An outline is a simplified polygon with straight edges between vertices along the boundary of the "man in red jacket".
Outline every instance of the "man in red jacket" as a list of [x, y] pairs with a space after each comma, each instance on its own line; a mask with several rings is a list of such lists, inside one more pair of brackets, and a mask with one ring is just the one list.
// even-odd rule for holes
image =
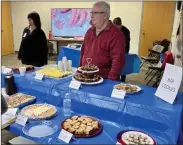
[[125, 39], [123, 35], [119, 29], [114, 25], [109, 23], [110, 11], [110, 5], [105, 2], [101, 1], [94, 4], [91, 14], [92, 25], [93, 25], [87, 32], [85, 36], [84, 43], [83, 43], [81, 51], [80, 66], [88, 64], [87, 63], [86, 59], [91, 57], [92, 61], [92, 64], [96, 65], [100, 69], [99, 74], [100, 75], [105, 79], [118, 80], [120, 79], [120, 72], [121, 72], [125, 62]]

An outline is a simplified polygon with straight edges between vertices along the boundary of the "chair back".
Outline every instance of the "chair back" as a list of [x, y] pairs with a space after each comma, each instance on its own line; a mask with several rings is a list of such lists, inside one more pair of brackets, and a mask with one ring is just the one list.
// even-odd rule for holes
[[164, 46], [159, 45], [155, 45], [152, 50], [158, 53], [161, 53], [163, 51], [164, 47]]
[[162, 64], [162, 68], [164, 71], [166, 64], [166, 63], [173, 64], [174, 64], [174, 57], [172, 52], [168, 51], [164, 53], [164, 59]]
[[171, 43], [172, 42], [166, 39], [165, 39], [161, 41], [160, 45], [163, 46], [164, 46], [164, 48], [162, 52], [165, 53], [163, 52], [169, 51], [169, 47]]

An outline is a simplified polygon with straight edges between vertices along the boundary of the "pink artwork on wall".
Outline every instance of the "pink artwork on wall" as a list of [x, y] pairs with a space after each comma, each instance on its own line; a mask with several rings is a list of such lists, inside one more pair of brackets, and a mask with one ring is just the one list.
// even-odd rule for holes
[[54, 36], [84, 36], [86, 32], [91, 26], [89, 22], [90, 22], [90, 16], [91, 9], [89, 8], [52, 8], [51, 11], [51, 24], [53, 35]]
[[90, 14], [89, 16], [90, 12], [90, 9], [74, 9], [66, 8], [68, 9], [64, 9], [60, 10], [60, 13], [63, 14], [68, 12], [71, 11], [71, 16], [69, 20], [68, 25], [69, 27], [76, 26], [81, 27], [86, 20], [90, 19]]
[[57, 9], [51, 9], [51, 18], [54, 19], [56, 17]]
[[85, 21], [87, 17], [86, 18], [87, 14], [85, 10], [81, 10], [79, 14], [79, 19], [75, 25], [81, 27], [82, 25]]
[[65, 13], [69, 11], [70, 9], [71, 8], [66, 8], [61, 10], [60, 9], [60, 13]]
[[56, 20], [55, 23], [56, 28], [58, 29], [62, 29], [64, 25], [64, 21], [62, 20]]

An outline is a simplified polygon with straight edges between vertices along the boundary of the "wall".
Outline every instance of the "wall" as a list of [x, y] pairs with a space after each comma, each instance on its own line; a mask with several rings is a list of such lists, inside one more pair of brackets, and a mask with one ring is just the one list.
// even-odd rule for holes
[[176, 6], [174, 19], [173, 28], [171, 40], [172, 44], [172, 51], [171, 49], [172, 52], [175, 56], [175, 65], [181, 66], [179, 65], [181, 65], [179, 61], [176, 57], [177, 53], [178, 55], [177, 44], [177, 39], [176, 34], [180, 23], [180, 19], [181, 11], [178, 11], [177, 8], [177, 3]]
[[[13, 25], [13, 31], [14, 43], [15, 51], [19, 50], [20, 43], [23, 30], [27, 25], [28, 24], [27, 19], [27, 14], [33, 11], [35, 11], [39, 13], [41, 18], [42, 24], [42, 28], [45, 32], [47, 37], [51, 26], [50, 11], [51, 8], [91, 8], [93, 4], [93, 2], [77, 2], [73, 3], [69, 2], [11, 2], [12, 21]], [[131, 32], [131, 48], [130, 52], [138, 54], [139, 44], [139, 37], [141, 21], [142, 6], [142, 2], [110, 2], [111, 10], [111, 20], [118, 16], [122, 18], [123, 22], [124, 25], [128, 27]]]

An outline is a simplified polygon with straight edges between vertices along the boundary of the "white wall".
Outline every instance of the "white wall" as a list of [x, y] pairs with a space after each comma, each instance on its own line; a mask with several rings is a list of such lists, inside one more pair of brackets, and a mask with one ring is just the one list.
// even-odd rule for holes
[[[35, 11], [39, 13], [41, 18], [42, 24], [42, 28], [46, 34], [47, 37], [51, 26], [50, 11], [51, 8], [91, 8], [93, 4], [93, 2], [11, 2], [12, 24], [13, 22], [13, 33], [14, 41], [15, 51], [19, 50], [20, 43], [23, 30], [28, 24], [27, 19], [27, 14], [33, 11]], [[139, 44], [139, 38], [141, 21], [142, 7], [142, 2], [110, 2], [111, 10], [111, 18], [109, 19], [113, 20], [116, 17], [121, 17], [124, 25], [128, 27], [131, 33], [131, 48], [130, 52], [138, 54]]]
[[178, 54], [177, 45], [177, 39], [176, 35], [180, 22], [180, 17], [181, 11], [178, 11], [177, 8], [177, 4], [176, 6], [175, 13], [173, 27], [172, 35], [171, 39], [172, 45], [172, 51], [171, 49], [172, 52], [175, 56], [175, 63], [173, 64], [180, 66], [181, 65], [176, 56]]

